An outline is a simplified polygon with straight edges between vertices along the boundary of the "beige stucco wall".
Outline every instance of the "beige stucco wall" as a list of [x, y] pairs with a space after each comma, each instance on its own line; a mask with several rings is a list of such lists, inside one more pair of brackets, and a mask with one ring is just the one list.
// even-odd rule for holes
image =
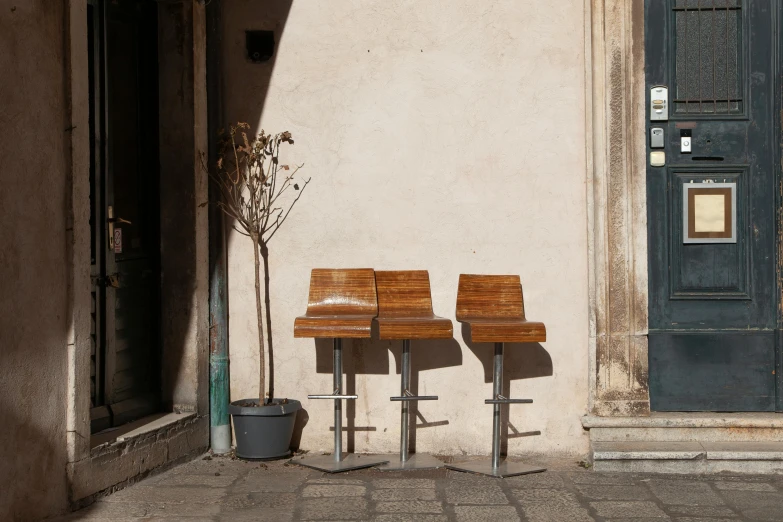
[[0, 80], [0, 246], [0, 423], [0, 446], [4, 450], [0, 470], [0, 520], [34, 520], [66, 508], [66, 419], [68, 307], [68, 262], [66, 240], [66, 176], [68, 131], [64, 86], [64, 3], [40, 0], [16, 2], [2, 0], [0, 4], [0, 68], [4, 79]]
[[[307, 393], [331, 393], [329, 344], [319, 345], [318, 368], [314, 340], [292, 338], [293, 319], [305, 311], [311, 267], [372, 267], [378, 269], [429, 269], [435, 312], [453, 319], [459, 273], [510, 273], [522, 276], [528, 317], [547, 324], [548, 341], [540, 347], [511, 347], [507, 367], [512, 376], [510, 396], [534, 399], [535, 404], [511, 407], [511, 424], [520, 432], [541, 429], [542, 436], [511, 438], [508, 453], [540, 452], [581, 454], [589, 444], [578, 419], [586, 412], [588, 395], [588, 303], [587, 290], [584, 1], [505, 0], [500, 2], [371, 0], [367, 2], [298, 0], [273, 4], [246, 0], [225, 0], [223, 57], [226, 121], [244, 120], [270, 131], [291, 130], [297, 142], [284, 159], [306, 165], [302, 173], [313, 178], [299, 205], [271, 244], [271, 256], [277, 395], [301, 399], [310, 417], [301, 439], [304, 450], [331, 449], [332, 402], [306, 400]], [[492, 394], [481, 363], [455, 326], [456, 344], [413, 343], [414, 368], [421, 363], [419, 394], [440, 394], [440, 401], [420, 403], [426, 421], [442, 425], [417, 430], [417, 452], [485, 454], [490, 450], [491, 408], [482, 402]], [[360, 399], [347, 408], [348, 424], [371, 429], [355, 432], [355, 451], [397, 451], [399, 441], [399, 405], [387, 399], [400, 391], [395, 359], [400, 343], [346, 343], [346, 374], [357, 373], [355, 387]], [[252, 252], [249, 241], [235, 233], [230, 238], [229, 267], [231, 379], [232, 399], [258, 395]], [[244, 59], [244, 30], [275, 29], [278, 44], [274, 64], [256, 65]], [[487, 365], [490, 346], [478, 348]]]

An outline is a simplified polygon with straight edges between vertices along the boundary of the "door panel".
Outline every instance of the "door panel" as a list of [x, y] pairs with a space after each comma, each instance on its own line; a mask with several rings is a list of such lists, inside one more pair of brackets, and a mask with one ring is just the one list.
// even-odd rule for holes
[[95, 109], [91, 114], [94, 142], [103, 144], [104, 148], [94, 147], [94, 172], [91, 178], [91, 194], [93, 210], [93, 258], [96, 344], [93, 431], [128, 422], [159, 409], [160, 382], [159, 295], [159, 226], [157, 85], [156, 4], [151, 0], [92, 0], [90, 10], [94, 30], [97, 34], [90, 55], [96, 58], [94, 90]]
[[89, 108], [90, 164], [91, 286], [91, 391], [91, 432], [98, 432], [111, 426], [111, 414], [105, 405], [104, 381], [105, 359], [104, 342], [105, 322], [104, 256], [104, 244], [103, 209], [104, 205], [103, 190], [105, 166], [104, 118], [103, 37], [103, 12], [97, 0], [90, 0], [87, 4]]
[[[646, 0], [646, 69], [648, 130], [660, 126], [664, 131], [665, 166], [647, 168], [649, 251], [649, 349], [651, 409], [662, 411], [717, 410], [774, 411], [776, 399], [775, 383], [777, 308], [776, 239], [777, 169], [775, 93], [778, 2], [766, 0]], [[736, 243], [685, 243], [683, 186], [709, 187], [710, 183], [736, 183]], [[654, 86], [669, 87], [669, 121], [652, 121], [650, 90]], [[680, 137], [691, 132], [692, 153], [681, 152]], [[647, 154], [653, 151], [648, 140]]]
[[698, 333], [663, 333], [653, 336], [649, 351], [651, 364], [656, 370], [650, 372], [650, 388], [655, 390], [656, 405], [687, 403], [689, 410], [704, 411], [773, 411], [775, 395], [775, 377], [769, 369], [770, 361], [775, 359], [775, 341], [773, 332], [759, 334], [733, 333], [726, 332], [721, 335]]

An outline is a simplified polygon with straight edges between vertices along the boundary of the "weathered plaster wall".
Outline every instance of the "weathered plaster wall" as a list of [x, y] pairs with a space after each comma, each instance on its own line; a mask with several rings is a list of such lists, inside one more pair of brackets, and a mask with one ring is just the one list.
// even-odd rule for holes
[[66, 507], [66, 417], [68, 310], [68, 274], [66, 202], [68, 125], [66, 112], [63, 44], [65, 15], [63, 3], [40, 0], [17, 2], [2, 0], [0, 6], [0, 68], [3, 78], [0, 82], [0, 230], [0, 265], [2, 272], [0, 299], [0, 445], [4, 450], [0, 471], [0, 520], [36, 520]]
[[205, 57], [206, 43], [204, 7], [195, 0], [161, 3], [158, 12], [160, 150], [161, 231], [161, 301], [163, 357], [163, 401], [166, 408], [175, 411], [197, 411], [202, 415], [208, 413], [208, 233], [207, 210], [203, 203], [207, 202], [207, 176], [201, 165], [200, 153], [207, 150]]
[[647, 340], [647, 255], [644, 45], [644, 2], [640, 0], [586, 0], [591, 10], [591, 29], [588, 43], [591, 53], [588, 69], [589, 128], [590, 176], [588, 182], [588, 226], [590, 273], [590, 410], [597, 415], [647, 415], [649, 411]]
[[[533, 398], [534, 405], [511, 407], [511, 423], [518, 432], [541, 429], [542, 436], [510, 438], [508, 452], [584, 453], [588, 442], [578, 419], [588, 410], [588, 307], [585, 118], [585, 22], [583, 1], [508, 0], [499, 2], [378, 0], [364, 2], [295, 0], [291, 3], [224, 0], [225, 121], [245, 120], [269, 131], [291, 130], [296, 141], [284, 160], [304, 164], [303, 174], [314, 179], [271, 247], [271, 260], [277, 395], [301, 399], [310, 417], [300, 441], [303, 449], [327, 450], [331, 448], [332, 403], [305, 399], [308, 393], [331, 392], [330, 344], [292, 338], [293, 319], [305, 311], [311, 267], [372, 267], [378, 269], [429, 269], [435, 312], [453, 319], [459, 272], [521, 274], [529, 318], [546, 322], [549, 340], [541, 346], [509, 347], [507, 362], [512, 397]], [[417, 429], [416, 451], [485, 454], [490, 450], [491, 409], [482, 402], [491, 395], [488, 346], [467, 347], [457, 323], [454, 343], [412, 343], [414, 370], [419, 366], [419, 393], [440, 395], [440, 401], [420, 403], [425, 421], [441, 425]], [[397, 451], [399, 438], [399, 404], [387, 400], [400, 390], [395, 358], [399, 356], [399, 343], [346, 343], [347, 390], [355, 389], [360, 399], [347, 407], [348, 448], [358, 451]], [[232, 399], [256, 395], [258, 364], [253, 289], [252, 251], [248, 241], [234, 232], [230, 240], [229, 264], [231, 381]], [[274, 63], [255, 65], [245, 59], [244, 30], [274, 28], [278, 43]]]

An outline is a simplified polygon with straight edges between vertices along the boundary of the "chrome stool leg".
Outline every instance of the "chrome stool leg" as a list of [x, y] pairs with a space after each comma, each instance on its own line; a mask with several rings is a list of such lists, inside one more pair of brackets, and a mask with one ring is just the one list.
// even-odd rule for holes
[[341, 339], [335, 338], [333, 350], [333, 384], [334, 390], [333, 394], [308, 395], [308, 399], [334, 399], [334, 451], [332, 455], [322, 455], [291, 460], [290, 462], [321, 471], [331, 473], [341, 472], [370, 467], [389, 462], [385, 458], [373, 456], [364, 456], [353, 454], [342, 454], [342, 400], [356, 400], [358, 395], [344, 395], [342, 387], [342, 346]]
[[391, 397], [390, 401], [401, 401], [401, 426], [400, 455], [399, 460], [394, 460], [379, 467], [380, 471], [394, 471], [420, 469], [434, 469], [444, 466], [443, 462], [427, 454], [409, 454], [409, 421], [410, 417], [409, 406], [411, 402], [421, 400], [437, 400], [438, 396], [413, 396], [410, 391], [410, 375], [411, 371], [410, 356], [410, 340], [404, 340], [402, 349], [401, 362], [401, 395], [397, 397]]
[[449, 469], [493, 476], [500, 478], [546, 471], [547, 469], [522, 463], [517, 463], [501, 461], [500, 457], [501, 445], [501, 404], [528, 404], [534, 402], [530, 399], [509, 399], [503, 395], [503, 343], [495, 343], [493, 367], [493, 398], [485, 400], [485, 404], [493, 404], [493, 422], [492, 453], [490, 461], [463, 462], [445, 465]]

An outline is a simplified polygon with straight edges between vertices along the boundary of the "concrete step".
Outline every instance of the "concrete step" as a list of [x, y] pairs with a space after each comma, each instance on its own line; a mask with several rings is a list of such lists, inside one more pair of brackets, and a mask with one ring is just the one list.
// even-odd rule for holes
[[730, 472], [737, 473], [783, 473], [783, 441], [767, 442], [706, 442], [684, 441], [665, 442], [653, 441], [591, 441], [591, 455], [594, 469], [598, 471], [621, 472], [646, 472], [690, 474]]
[[586, 416], [582, 419], [583, 426], [590, 431], [590, 440], [596, 442], [772, 442], [783, 441], [783, 414], [775, 413], [654, 413], [647, 416], [631, 417], [608, 417]]

